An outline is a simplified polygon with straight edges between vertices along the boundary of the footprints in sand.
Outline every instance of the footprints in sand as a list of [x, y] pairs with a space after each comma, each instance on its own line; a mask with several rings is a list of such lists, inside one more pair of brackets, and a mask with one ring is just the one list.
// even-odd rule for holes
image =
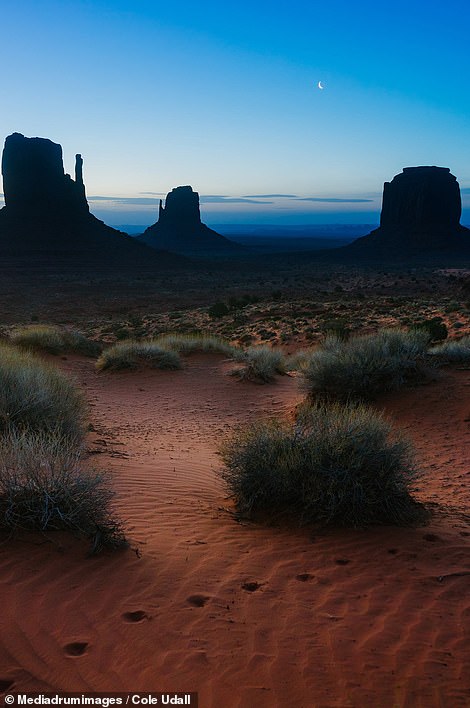
[[67, 656], [72, 657], [78, 657], [82, 656], [86, 653], [88, 646], [89, 646], [87, 642], [73, 642], [68, 644], [63, 648]]
[[149, 615], [145, 611], [141, 610], [134, 611], [126, 612], [121, 615], [123, 620], [127, 623], [137, 623], [141, 622], [146, 619], [150, 619]]
[[437, 535], [432, 533], [428, 533], [423, 536], [423, 539], [429, 542], [437, 542], [443, 540]]
[[207, 604], [207, 603], [210, 599], [210, 597], [205, 595], [199, 594], [195, 594], [193, 595], [192, 595], [187, 598], [187, 602], [191, 605], [195, 607], [202, 607]]
[[[89, 647], [89, 643], [84, 641], [83, 642], [75, 641], [76, 642], [71, 642], [65, 645], [63, 649], [67, 657], [72, 658], [76, 658], [84, 656], [86, 654]], [[149, 620], [150, 616], [143, 610], [124, 612], [121, 616], [122, 620], [127, 623], [139, 623], [146, 619]], [[9, 682], [5, 680], [0, 680], [0, 693], [6, 691], [10, 687], [13, 682]]]
[[254, 592], [258, 590], [265, 583], [259, 583], [255, 581], [247, 581], [242, 584], [242, 589], [248, 592]]
[[314, 578], [314, 575], [309, 573], [301, 573], [296, 576], [296, 580], [297, 580], [301, 582], [306, 582]]

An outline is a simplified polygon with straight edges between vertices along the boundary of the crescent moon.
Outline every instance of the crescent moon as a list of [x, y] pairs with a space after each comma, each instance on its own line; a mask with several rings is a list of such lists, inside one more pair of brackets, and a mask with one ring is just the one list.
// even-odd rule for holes
[[321, 79], [318, 83], [318, 88], [322, 90], [324, 89], [324, 86], [322, 84]]

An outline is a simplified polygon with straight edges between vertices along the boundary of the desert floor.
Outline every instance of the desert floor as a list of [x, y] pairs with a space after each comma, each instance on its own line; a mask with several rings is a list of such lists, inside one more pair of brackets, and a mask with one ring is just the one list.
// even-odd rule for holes
[[0, 546], [1, 593], [0, 688], [4, 690], [199, 691], [200, 707], [385, 708], [456, 708], [470, 705], [470, 592], [469, 542], [470, 370], [444, 370], [436, 382], [382, 398], [376, 405], [413, 438], [424, 473], [415, 494], [433, 506], [433, 518], [427, 527], [322, 530], [267, 527], [236, 521], [221, 478], [216, 444], [232, 427], [267, 415], [286, 416], [303, 397], [298, 378], [286, 376], [266, 386], [240, 381], [226, 374], [231, 365], [214, 355], [192, 355], [181, 372], [95, 373], [93, 360], [74, 357], [54, 361], [78, 380], [89, 398], [93, 428], [89, 438], [90, 463], [113, 474], [120, 515], [126, 519], [133, 550], [87, 558], [85, 546], [67, 536], [15, 540]]

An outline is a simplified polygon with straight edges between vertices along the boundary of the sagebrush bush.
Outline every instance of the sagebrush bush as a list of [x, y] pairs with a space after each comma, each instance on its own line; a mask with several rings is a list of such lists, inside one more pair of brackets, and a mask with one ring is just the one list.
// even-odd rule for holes
[[233, 374], [243, 379], [258, 381], [266, 383], [274, 380], [276, 374], [286, 374], [286, 364], [282, 352], [265, 345], [247, 347], [245, 351], [240, 350], [233, 358], [245, 365], [240, 369], [236, 369]]
[[91, 552], [95, 553], [105, 547], [116, 548], [127, 545], [122, 524], [115, 516], [112, 505], [114, 495], [107, 475], [84, 468], [79, 447], [68, 438], [57, 433], [24, 431], [19, 432], [12, 429], [0, 438], [0, 529], [13, 534], [23, 531], [46, 531], [66, 530], [91, 541]]
[[301, 349], [286, 358], [286, 371], [302, 371], [307, 365], [314, 351], [313, 349]]
[[409, 489], [417, 474], [411, 446], [403, 437], [393, 433], [390, 425], [382, 416], [360, 404], [335, 404], [300, 407], [295, 423], [271, 421], [258, 423], [238, 430], [221, 445], [220, 452], [224, 465], [221, 475], [228, 485], [239, 512], [248, 517], [269, 517], [272, 521], [286, 516], [301, 523], [318, 522], [357, 526], [372, 524], [390, 524], [405, 525], [424, 521], [427, 514], [423, 507], [411, 497]]
[[115, 344], [103, 350], [102, 354], [97, 361], [96, 366], [98, 370], [112, 369], [116, 370], [129, 369], [136, 369], [142, 367], [146, 367], [170, 370], [181, 369], [181, 361], [178, 353], [162, 346], [157, 340], [137, 341], [130, 340]]
[[413, 324], [413, 328], [426, 332], [428, 335], [428, 339], [432, 342], [445, 340], [448, 336], [448, 330], [445, 323], [441, 317], [435, 317], [430, 319], [420, 321]]
[[83, 395], [65, 375], [54, 367], [38, 359], [32, 354], [2, 342], [0, 346], [0, 434], [11, 428], [39, 431], [58, 431], [61, 435], [80, 440], [84, 434], [87, 409]]
[[226, 340], [220, 337], [204, 334], [189, 334], [169, 333], [157, 337], [154, 342], [162, 347], [176, 352], [182, 354], [189, 354], [195, 352], [218, 353], [223, 354], [229, 357], [234, 356], [239, 349], [232, 345]]
[[429, 354], [434, 357], [443, 362], [452, 362], [466, 364], [470, 364], [470, 336], [467, 335], [457, 340], [449, 340], [439, 345], [434, 346], [429, 350]]
[[66, 330], [53, 325], [45, 325], [35, 324], [18, 327], [12, 331], [10, 338], [13, 344], [23, 348], [47, 352], [53, 354], [59, 354], [67, 352], [79, 353], [88, 356], [97, 356], [102, 349], [98, 343], [88, 339], [82, 334], [74, 330]]
[[301, 369], [309, 393], [329, 396], [340, 399], [355, 399], [368, 400], [383, 392], [397, 389], [404, 385], [422, 380], [428, 376], [430, 367], [427, 356], [428, 334], [422, 331], [413, 330], [409, 331], [388, 329], [375, 334], [353, 337], [346, 341], [333, 337], [327, 337], [321, 347], [304, 360]]
[[221, 318], [229, 314], [230, 311], [228, 306], [222, 301], [218, 301], [211, 306], [210, 306], [208, 310], [208, 314], [211, 319], [216, 319]]

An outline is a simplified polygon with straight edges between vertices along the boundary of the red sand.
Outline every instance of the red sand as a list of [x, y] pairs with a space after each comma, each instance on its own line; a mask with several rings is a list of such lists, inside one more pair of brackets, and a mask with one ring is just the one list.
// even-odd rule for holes
[[194, 356], [182, 372], [94, 373], [92, 361], [73, 359], [62, 363], [85, 386], [92, 406], [94, 465], [113, 472], [122, 516], [128, 520], [132, 540], [142, 557], [131, 551], [86, 559], [83, 545], [62, 535], [56, 543], [19, 541], [0, 546], [2, 597], [0, 656], [0, 685], [18, 690], [199, 691], [200, 707], [297, 708], [454, 708], [470, 705], [470, 593], [469, 526], [470, 372], [445, 372], [442, 379], [425, 387], [386, 397], [380, 406], [414, 438], [426, 474], [419, 484], [419, 498], [439, 504], [429, 527], [414, 529], [337, 530], [314, 535], [308, 530], [291, 531], [237, 523], [230, 514], [223, 484], [214, 472], [220, 466], [215, 450], [217, 442], [234, 424], [270, 414], [284, 415], [302, 398], [295, 378], [283, 377], [275, 384], [263, 386], [236, 381], [217, 357]]

